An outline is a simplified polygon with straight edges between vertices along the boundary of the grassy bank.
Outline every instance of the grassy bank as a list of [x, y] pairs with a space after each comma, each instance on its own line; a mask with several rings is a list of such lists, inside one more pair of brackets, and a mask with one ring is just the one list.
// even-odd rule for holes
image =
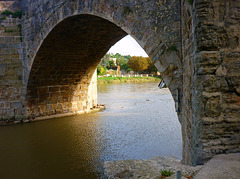
[[161, 78], [159, 77], [98, 77], [98, 84], [114, 83], [118, 83], [133, 82], [155, 82], [155, 81], [159, 82]]

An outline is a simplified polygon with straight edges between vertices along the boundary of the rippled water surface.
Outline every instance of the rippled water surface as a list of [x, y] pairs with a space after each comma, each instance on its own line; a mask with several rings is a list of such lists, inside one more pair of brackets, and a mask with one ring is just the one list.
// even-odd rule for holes
[[174, 156], [181, 159], [181, 146], [182, 148], [181, 129], [174, 108], [174, 103], [168, 89], [157, 89], [157, 83], [143, 83], [125, 84], [118, 84], [102, 85], [98, 86], [98, 103], [106, 105], [107, 109], [102, 112], [62, 118], [14, 126], [0, 127], [0, 178], [6, 179], [11, 178], [15, 179], [20, 178], [28, 179], [29, 178], [43, 179], [52, 178], [100, 178], [104, 161], [111, 160], [134, 159], [149, 159], [155, 156]]

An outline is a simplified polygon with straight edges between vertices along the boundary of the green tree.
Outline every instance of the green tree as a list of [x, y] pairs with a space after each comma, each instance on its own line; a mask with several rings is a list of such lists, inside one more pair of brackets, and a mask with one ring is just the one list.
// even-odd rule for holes
[[122, 57], [118, 59], [117, 58], [117, 63], [120, 67], [121, 69], [126, 70], [128, 69], [126, 68], [129, 68], [128, 64], [128, 60], [123, 57]]
[[148, 57], [146, 57], [146, 59], [148, 63], [148, 68], [144, 71], [149, 73], [153, 72], [157, 72], [157, 69], [154, 64], [152, 60]]
[[107, 68], [108, 64], [109, 66], [108, 61], [109, 61], [111, 57], [110, 54], [105, 54], [103, 58], [101, 60], [100, 65], [104, 67], [105, 68]]
[[113, 58], [117, 58], [117, 59], [121, 57], [121, 54], [117, 53], [114, 55], [113, 54]]
[[116, 65], [114, 64], [113, 60], [109, 60], [108, 63], [107, 68], [109, 69], [113, 67], [114, 66]]
[[132, 56], [128, 62], [129, 67], [133, 69], [133, 71], [138, 72], [145, 70], [148, 68], [148, 61], [146, 60], [147, 59], [141, 56], [140, 57], [138, 56], [133, 56], [133, 58]]
[[128, 60], [132, 57], [130, 55], [126, 55], [128, 56], [122, 56], [126, 59]]
[[128, 63], [127, 63], [123, 65], [121, 69], [123, 69], [127, 72], [134, 71], [129, 67]]
[[109, 59], [114, 58], [118, 59], [117, 60], [116, 62], [117, 66], [120, 66], [120, 69], [123, 70], [127, 71], [131, 71], [133, 70], [129, 67], [128, 62], [131, 57], [130, 55], [122, 56], [121, 54], [117, 53], [115, 54], [105, 54], [103, 58], [101, 60], [100, 65], [104, 67], [102, 68], [107, 68], [109, 69], [115, 66], [114, 65], [114, 64], [112, 60]]

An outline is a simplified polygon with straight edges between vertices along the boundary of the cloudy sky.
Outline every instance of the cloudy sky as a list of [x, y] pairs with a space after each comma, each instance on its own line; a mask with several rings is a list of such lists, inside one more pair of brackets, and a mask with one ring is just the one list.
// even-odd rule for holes
[[139, 56], [148, 57], [148, 55], [146, 53], [136, 41], [129, 35], [126, 36], [115, 44], [115, 45], [110, 48], [110, 50], [106, 53], [111, 53], [115, 54], [116, 53], [121, 53], [119, 54], [124, 55]]

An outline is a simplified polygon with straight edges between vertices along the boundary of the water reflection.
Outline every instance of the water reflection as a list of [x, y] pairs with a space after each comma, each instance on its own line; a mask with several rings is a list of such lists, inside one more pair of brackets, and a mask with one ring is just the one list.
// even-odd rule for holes
[[177, 119], [172, 98], [167, 89], [159, 90], [156, 83], [145, 83], [141, 84], [125, 84], [103, 85], [99, 86], [99, 103], [105, 103], [108, 109], [102, 112], [63, 118], [16, 126], [0, 127], [0, 178], [91, 178], [99, 178], [101, 174], [103, 162], [107, 160], [138, 159], [146, 159], [160, 155], [174, 156], [181, 159], [181, 136], [180, 125]]
[[91, 125], [91, 121], [87, 120], [82, 121], [75, 117], [72, 117], [67, 119], [60, 119], [35, 123], [19, 126], [1, 128], [0, 132], [0, 136], [5, 136], [5, 140], [1, 137], [0, 174], [1, 178], [78, 178], [79, 176], [89, 178], [96, 178], [95, 173], [95, 168], [94, 163], [99, 163], [100, 153], [97, 147], [99, 146], [97, 132], [93, 127], [88, 127]]

